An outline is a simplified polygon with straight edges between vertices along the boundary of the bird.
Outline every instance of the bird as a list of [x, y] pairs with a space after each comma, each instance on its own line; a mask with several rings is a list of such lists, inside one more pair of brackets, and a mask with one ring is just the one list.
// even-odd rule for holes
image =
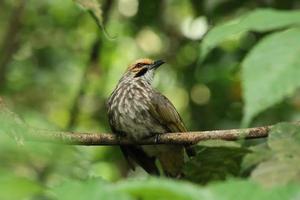
[[[134, 141], [151, 137], [166, 133], [175, 132], [186, 132], [187, 130], [179, 114], [174, 106], [169, 99], [155, 89], [152, 84], [154, 78], [155, 72], [161, 65], [165, 63], [162, 59], [154, 61], [147, 58], [137, 60], [129, 66], [119, 81], [116, 87], [108, 98], [106, 105], [109, 124], [113, 133], [120, 137], [126, 137]], [[154, 175], [160, 175], [160, 171], [156, 164], [156, 160], [159, 160], [163, 173], [169, 177], [183, 177], [182, 171], [184, 164], [184, 158], [186, 153], [193, 155], [192, 149], [185, 153], [185, 146], [181, 145], [176, 145], [166, 144], [164, 145], [120, 145], [121, 150], [131, 169], [135, 170], [136, 164], [141, 166], [148, 173]]]

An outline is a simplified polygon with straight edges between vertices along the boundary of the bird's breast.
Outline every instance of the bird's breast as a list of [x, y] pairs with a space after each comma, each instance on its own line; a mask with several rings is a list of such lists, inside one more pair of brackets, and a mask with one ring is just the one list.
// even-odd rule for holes
[[138, 139], [150, 136], [156, 133], [163, 133], [167, 131], [152, 117], [149, 106], [151, 103], [151, 88], [146, 88], [145, 85], [134, 84], [118, 86], [109, 99], [109, 108], [108, 108], [110, 124], [116, 132], [121, 132], [134, 139]]

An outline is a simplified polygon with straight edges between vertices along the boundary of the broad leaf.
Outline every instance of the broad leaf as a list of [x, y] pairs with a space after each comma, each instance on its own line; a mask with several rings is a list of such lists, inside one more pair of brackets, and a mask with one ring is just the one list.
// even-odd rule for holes
[[160, 199], [185, 200], [208, 199], [207, 197], [211, 196], [209, 191], [192, 184], [186, 182], [182, 182], [161, 178], [152, 178], [145, 180], [135, 180], [123, 181], [117, 184], [115, 187], [117, 191], [129, 194], [136, 199], [150, 200], [155, 199]]
[[103, 28], [103, 23], [102, 12], [100, 3], [96, 0], [73, 0], [83, 8], [89, 11], [96, 21], [98, 26], [102, 28]]
[[74, 181], [70, 180], [63, 184], [51, 190], [54, 195], [58, 199], [68, 200], [69, 199], [75, 200], [88, 199], [104, 199], [102, 200], [111, 199], [139, 199], [148, 200], [155, 199], [162, 200], [166, 199], [183, 200], [200, 200], [204, 199], [211, 200], [221, 200], [242, 199], [246, 200], [257, 199], [278, 199], [282, 200], [296, 198], [299, 193], [299, 186], [293, 185], [289, 185], [279, 188], [265, 189], [253, 182], [244, 180], [231, 180], [214, 184], [207, 185], [206, 187], [202, 187], [183, 181], [171, 179], [150, 177], [146, 179], [131, 179], [125, 180], [115, 183], [107, 183], [100, 179], [93, 179], [85, 181]]
[[184, 169], [184, 173], [186, 174], [186, 178], [194, 182], [200, 183], [204, 184], [212, 181], [223, 180], [229, 177], [236, 176], [240, 176], [241, 163], [242, 159], [246, 154], [250, 152], [246, 149], [239, 147], [237, 143], [232, 143], [225, 141], [210, 141], [207, 143], [201, 143], [197, 148], [197, 154], [195, 157], [188, 161]]
[[116, 193], [113, 186], [106, 182], [101, 179], [97, 178], [99, 179], [92, 179], [84, 181], [69, 180], [62, 184], [56, 187], [51, 190], [52, 194], [57, 198], [55, 199], [72, 200], [81, 200], [85, 199], [92, 200], [115, 200], [113, 199], [127, 200], [131, 199], [129, 196], [124, 193]]
[[209, 186], [214, 196], [210, 199], [223, 200], [228, 200], [237, 199], [250, 200], [265, 199], [280, 200], [291, 199], [295, 199], [299, 198], [299, 186], [293, 185], [287, 185], [283, 187], [277, 188], [264, 188], [250, 181], [232, 180], [225, 183], [219, 183], [215, 185]]
[[225, 182], [214, 184], [207, 185], [206, 187], [201, 187], [185, 182], [179, 181], [175, 181], [170, 179], [154, 178], [144, 180], [134, 180], [124, 181], [117, 183], [114, 187], [117, 192], [123, 192], [129, 194], [136, 199], [141, 199], [145, 200], [149, 199], [160, 199], [189, 200], [187, 199], [195, 200], [199, 199], [200, 200], [204, 199], [209, 200], [223, 200], [242, 199], [246, 200], [267, 199], [281, 200], [297, 198], [299, 194], [299, 186], [292, 185], [288, 185], [283, 187], [278, 188], [266, 189], [250, 181], [238, 180], [230, 180]]
[[222, 25], [216, 26], [209, 31], [205, 37], [201, 45], [201, 51], [200, 51], [202, 59], [215, 47], [222, 42], [229, 39], [235, 35], [244, 33], [248, 31], [252, 31], [263, 32], [270, 31], [290, 26], [296, 24], [300, 25], [300, 11], [281, 11], [269, 9], [259, 9], [244, 15], [234, 20], [228, 22]]
[[98, 0], [72, 0], [75, 2], [79, 5], [84, 9], [87, 10], [95, 21], [97, 25], [103, 32], [103, 33], [107, 38], [108, 39], [112, 40], [116, 38], [115, 37], [111, 37], [106, 31], [104, 25], [104, 18], [103, 20], [101, 5]]
[[0, 97], [0, 134], [7, 134], [11, 137], [12, 137], [19, 143], [23, 143], [23, 137], [28, 129], [27, 125], [26, 125], [20, 117], [8, 109], [6, 105], [4, 103]]
[[273, 127], [270, 134], [268, 141], [269, 146], [274, 152], [283, 153], [285, 152], [299, 155], [300, 158], [300, 124], [298, 124], [280, 123]]
[[38, 193], [42, 192], [42, 187], [36, 182], [27, 178], [23, 177], [17, 176], [10, 171], [8, 171], [0, 169], [0, 199], [18, 200], [23, 199], [28, 199], [28, 198], [38, 194]]
[[256, 181], [265, 186], [276, 186], [281, 185], [279, 186], [285, 185], [289, 183], [299, 183], [300, 181], [300, 168], [299, 164], [300, 162], [300, 158], [298, 157], [290, 159], [291, 158], [285, 157], [278, 157], [280, 158], [275, 157], [259, 164], [256, 168], [251, 174], [251, 178]]
[[247, 126], [254, 117], [261, 112], [279, 102], [285, 98], [292, 95], [300, 85], [299, 76], [300, 78], [300, 27], [272, 34], [266, 37], [256, 45], [246, 57], [242, 64], [242, 85], [244, 94], [243, 96], [245, 104], [244, 109], [243, 125]]
[[241, 171], [243, 175], [249, 175], [254, 168], [260, 163], [269, 159], [273, 156], [273, 154], [272, 152], [265, 143], [264, 143], [248, 148], [253, 152], [248, 154], [243, 158], [243, 160], [241, 164]]
[[261, 157], [261, 161], [253, 171], [252, 170], [251, 177], [252, 179], [259, 182], [264, 185], [269, 186], [280, 185], [284, 185], [295, 182], [300, 183], [300, 165], [299, 167], [300, 159], [300, 127], [296, 125], [281, 123], [272, 128], [268, 142], [269, 149], [260, 149], [260, 151], [256, 151], [250, 155], [257, 158]]

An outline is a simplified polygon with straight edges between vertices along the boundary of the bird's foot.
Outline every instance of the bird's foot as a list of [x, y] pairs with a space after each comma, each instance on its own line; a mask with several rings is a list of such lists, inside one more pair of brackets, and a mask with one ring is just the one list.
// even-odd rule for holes
[[160, 136], [161, 135], [157, 134], [154, 136], [154, 140], [156, 144], [159, 142]]
[[120, 143], [122, 138], [124, 137], [121, 135], [117, 135], [117, 139], [118, 143]]
[[142, 138], [142, 139], [147, 140], [149, 139], [150, 140], [154, 139], [154, 143], [156, 144], [159, 143], [160, 139], [160, 134], [151, 134], [153, 135], [149, 135], [147, 136]]

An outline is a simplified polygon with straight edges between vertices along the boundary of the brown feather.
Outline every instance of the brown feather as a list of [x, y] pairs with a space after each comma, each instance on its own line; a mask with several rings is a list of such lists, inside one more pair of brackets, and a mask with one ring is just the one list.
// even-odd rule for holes
[[[163, 95], [157, 92], [154, 94], [150, 111], [151, 112], [153, 117], [159, 121], [169, 132], [187, 132], [187, 130], [179, 114], [176, 109], [170, 101]], [[186, 153], [187, 153], [189, 157], [195, 156], [196, 153], [194, 147], [193, 149], [190, 145], [186, 145], [188, 146], [185, 146]], [[154, 105], [153, 103], [154, 101], [155, 103]]]
[[155, 157], [148, 156], [141, 148], [141, 147], [134, 145], [130, 145], [124, 146], [126, 145], [121, 145], [120, 147], [123, 154], [127, 161], [129, 165], [132, 170], [135, 170], [135, 167], [133, 161], [140, 165], [144, 170], [150, 174], [155, 175], [159, 175], [159, 171], [155, 163]]
[[[164, 96], [153, 89], [151, 85], [154, 74], [154, 70], [164, 62], [160, 60], [154, 61], [147, 59], [139, 59], [128, 68], [119, 81], [117, 87], [110, 96], [108, 100], [107, 107], [109, 122], [113, 132], [119, 136], [127, 137], [133, 140], [137, 140], [157, 134], [163, 134], [167, 132], [186, 132], [187, 130], [180, 116], [170, 101]], [[184, 146], [178, 145], [149, 145], [141, 146], [133, 145], [131, 146], [121, 146], [122, 151], [131, 168], [134, 169], [136, 163], [148, 172], [152, 174], [158, 174], [158, 170], [155, 164], [155, 159], [158, 158], [166, 175], [176, 177], [180, 176], [184, 162]], [[158, 65], [154, 66], [157, 61]]]
[[185, 127], [181, 118], [177, 111], [173, 105], [166, 97], [161, 94], [157, 92], [156, 91], [153, 95], [151, 102], [150, 111], [150, 112], [154, 118], [170, 132], [186, 132], [187, 130]]
[[[179, 114], [173, 105], [166, 97], [156, 91], [153, 95], [151, 102], [150, 111], [151, 115], [169, 132], [186, 132], [187, 130]], [[162, 165], [164, 171], [166, 175], [175, 177], [179, 176], [181, 171], [184, 164], [184, 146], [172, 145], [166, 145], [164, 149], [158, 157]], [[190, 156], [194, 155], [193, 150], [189, 147], [185, 147], [188, 155]]]

